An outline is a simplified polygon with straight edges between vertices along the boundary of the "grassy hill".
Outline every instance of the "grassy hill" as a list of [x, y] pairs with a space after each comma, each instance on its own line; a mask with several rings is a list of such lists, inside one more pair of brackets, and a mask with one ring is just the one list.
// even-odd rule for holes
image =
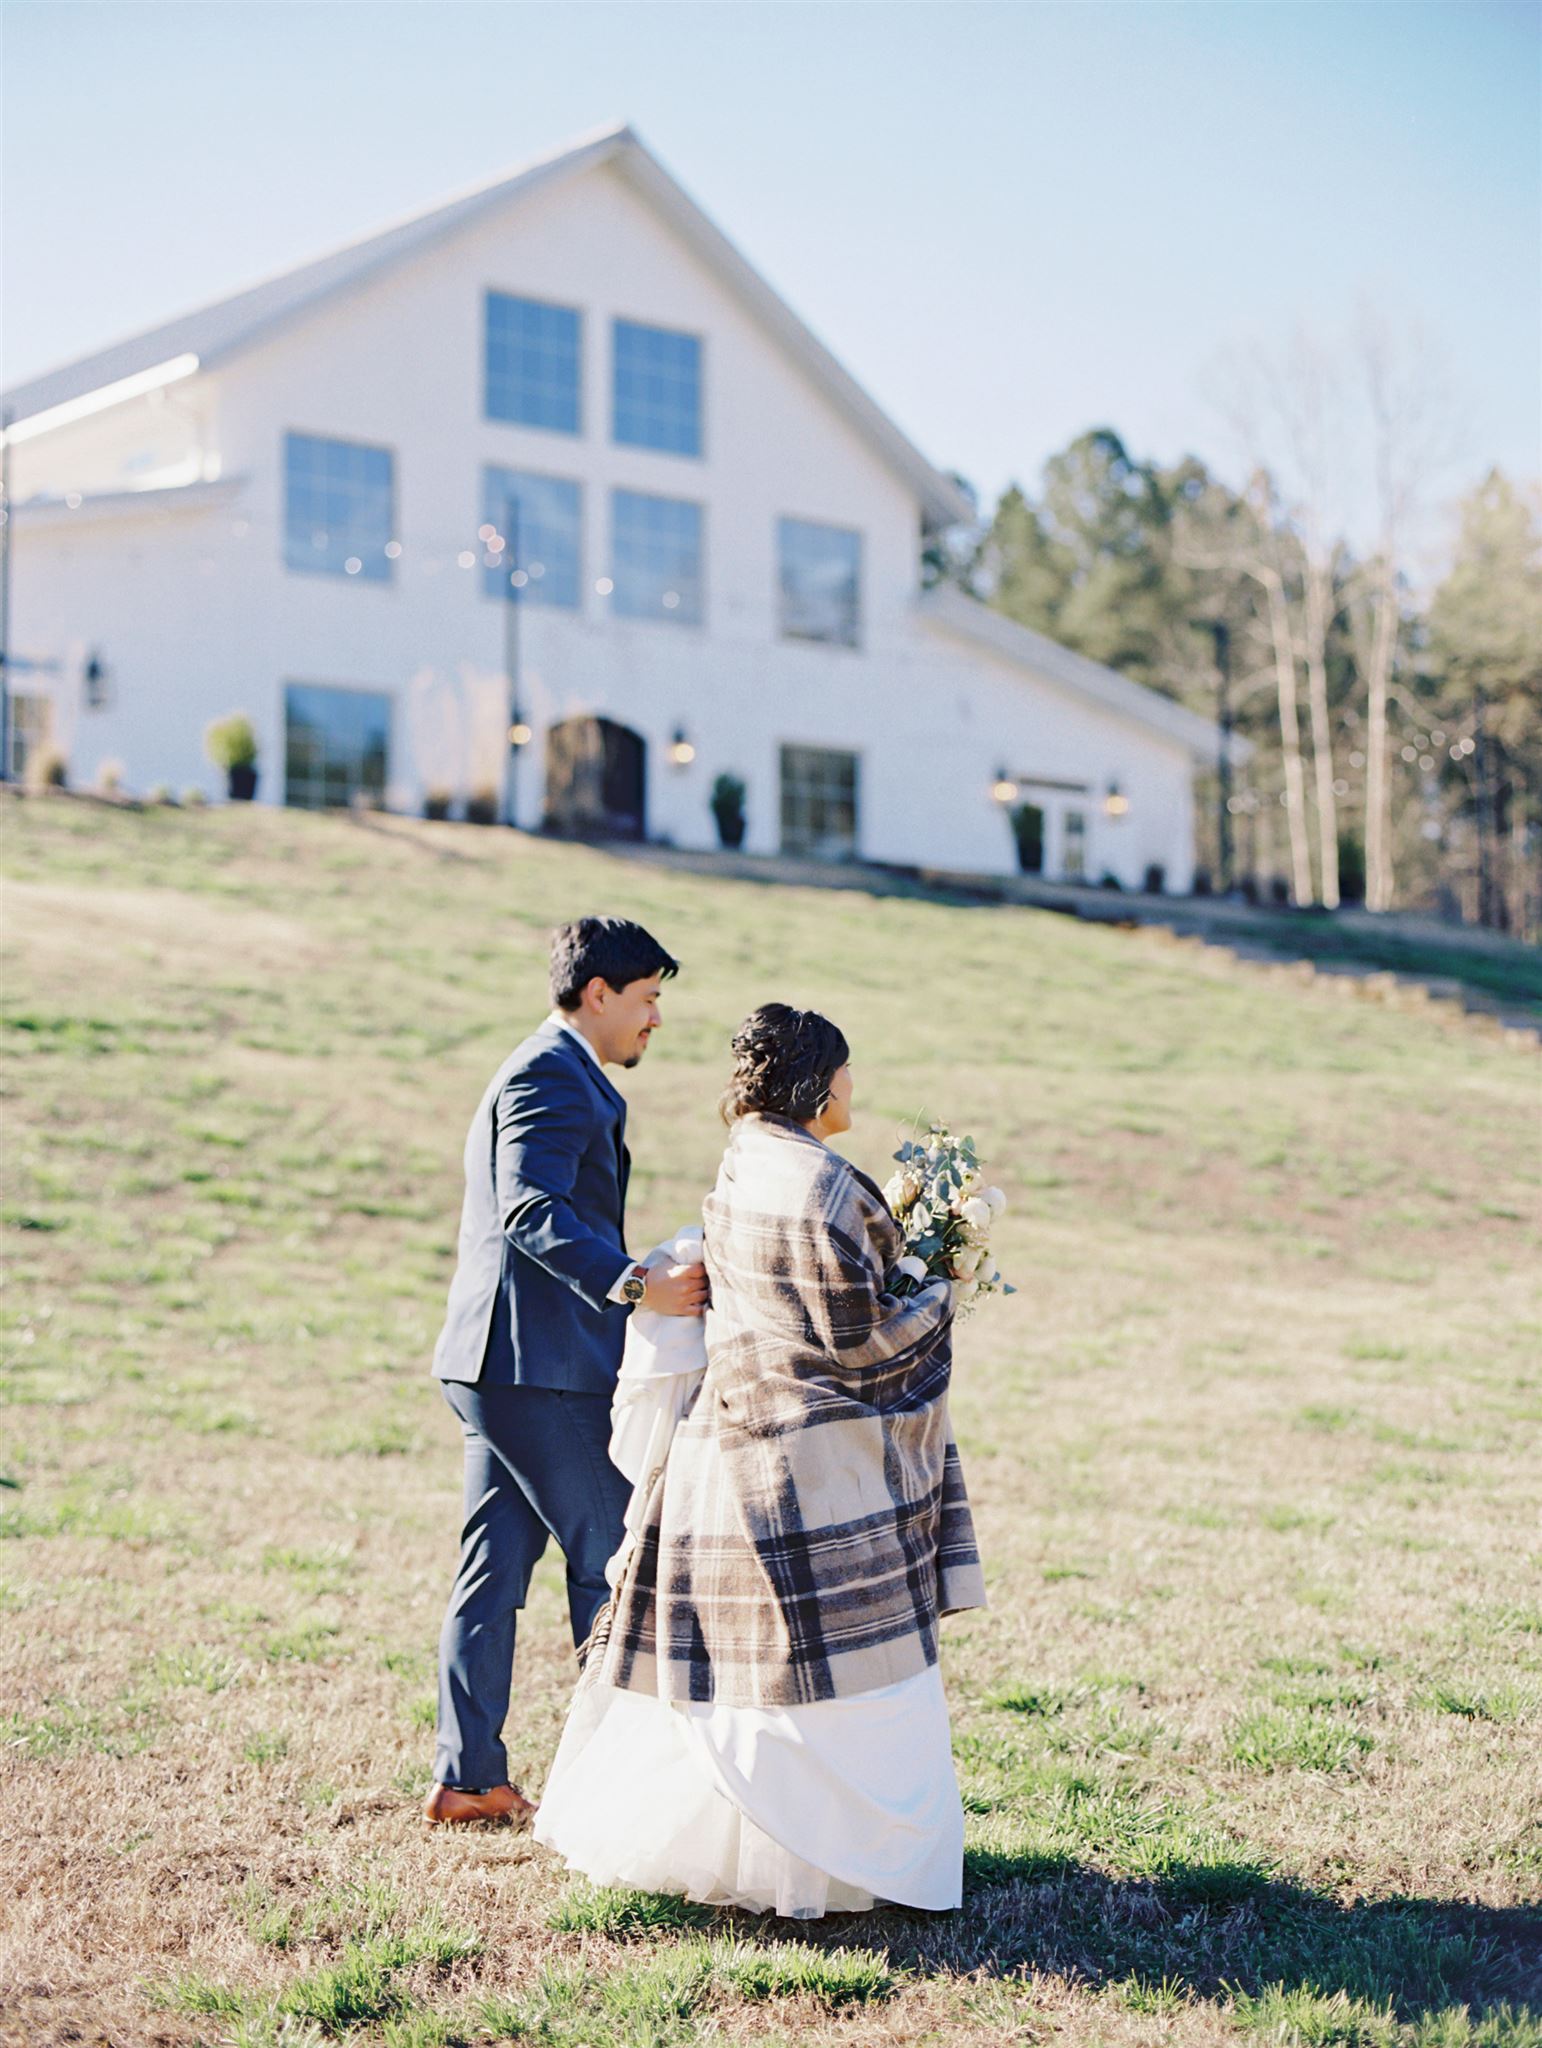
[[[53, 799], [5, 805], [3, 1398], [0, 1414], [0, 2041], [305, 2045], [339, 2034], [400, 2048], [485, 2039], [610, 2048], [694, 2042], [1313, 2044], [1317, 2048], [1517, 2048], [1542, 2038], [1542, 1566], [1535, 1061], [1457, 1023], [1340, 1000], [1329, 990], [1034, 911], [738, 886], [500, 833], [252, 811], [144, 813]], [[851, 1155], [881, 1171], [901, 1123], [924, 1111], [971, 1131], [1013, 1201], [999, 1249], [1019, 1295], [985, 1307], [960, 1335], [954, 1412], [987, 1560], [992, 1608], [947, 1626], [945, 1664], [972, 1846], [962, 1915], [881, 1914], [798, 1929], [586, 1893], [521, 1837], [427, 1835], [415, 1817], [430, 1762], [434, 1644], [458, 1526], [458, 1432], [425, 1373], [453, 1257], [463, 1127], [493, 1064], [543, 1012], [545, 931], [589, 907], [642, 917], [686, 963], [631, 1096], [636, 1246], [691, 1218], [723, 1142], [714, 1111], [733, 1023], [772, 995], [826, 1007], [854, 1043], [859, 1105]], [[527, 1787], [538, 1788], [572, 1680], [558, 1565], [546, 1559], [524, 1625], [510, 1750]]]

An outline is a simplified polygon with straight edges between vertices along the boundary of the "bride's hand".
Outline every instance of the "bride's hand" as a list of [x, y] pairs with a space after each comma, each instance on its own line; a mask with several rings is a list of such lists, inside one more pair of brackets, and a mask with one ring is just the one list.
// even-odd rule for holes
[[708, 1285], [705, 1267], [699, 1264], [649, 1267], [642, 1306], [657, 1313], [678, 1316], [700, 1316], [707, 1305]]

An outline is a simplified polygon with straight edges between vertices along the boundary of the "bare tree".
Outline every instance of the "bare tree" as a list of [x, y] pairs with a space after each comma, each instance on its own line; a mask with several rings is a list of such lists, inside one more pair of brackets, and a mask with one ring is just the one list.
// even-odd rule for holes
[[[1295, 618], [1294, 657], [1305, 667], [1322, 902], [1332, 907], [1340, 898], [1333, 718], [1328, 695], [1328, 647], [1341, 600], [1338, 579], [1346, 532], [1373, 528], [1377, 539], [1353, 584], [1358, 671], [1366, 693], [1366, 907], [1389, 910], [1395, 894], [1388, 712], [1402, 634], [1406, 558], [1421, 497], [1455, 449], [1451, 406], [1443, 373], [1416, 330], [1366, 313], [1349, 339], [1326, 341], [1300, 335], [1286, 348], [1234, 354], [1219, 367], [1221, 405], [1251, 475], [1267, 470], [1276, 481], [1285, 516], [1269, 513], [1274, 573], [1283, 574], [1286, 535], [1299, 549], [1299, 570], [1268, 597], [1276, 641], [1287, 810], [1294, 814], [1302, 771], [1291, 759], [1295, 684], [1286, 690], [1284, 653], [1278, 647], [1283, 622]], [[1293, 867], [1299, 877], [1302, 859], [1293, 842]]]
[[[1223, 409], [1255, 484], [1248, 490], [1268, 545], [1248, 568], [1265, 590], [1277, 672], [1286, 803], [1291, 832], [1293, 884], [1298, 902], [1313, 900], [1295, 670], [1298, 659], [1306, 672], [1321, 901], [1332, 909], [1340, 900], [1335, 768], [1327, 683], [1327, 643], [1334, 616], [1334, 570], [1339, 547], [1332, 523], [1341, 498], [1342, 392], [1332, 357], [1320, 344], [1301, 333], [1279, 355], [1257, 348], [1224, 361], [1217, 384]], [[1259, 501], [1256, 486], [1261, 475], [1269, 487]]]
[[1263, 587], [1275, 668], [1294, 899], [1303, 905], [1314, 901], [1311, 866], [1306, 829], [1305, 785], [1301, 751], [1297, 692], [1296, 647], [1288, 605], [1284, 572], [1278, 561], [1278, 541], [1269, 524], [1266, 510], [1259, 520], [1263, 547], [1241, 566]]
[[1244, 516], [1216, 516], [1207, 501], [1190, 508], [1178, 523], [1174, 540], [1174, 558], [1189, 568], [1210, 575], [1251, 581], [1261, 597], [1258, 625], [1264, 642], [1263, 657], [1273, 670], [1282, 759], [1293, 897], [1301, 905], [1315, 900], [1306, 819], [1305, 784], [1300, 731], [1296, 641], [1291, 614], [1290, 583], [1294, 570], [1292, 538], [1283, 534], [1274, 483], [1266, 469], [1252, 474], [1244, 500]]
[[1359, 320], [1354, 348], [1367, 406], [1369, 467], [1373, 482], [1377, 525], [1376, 550], [1367, 567], [1366, 599], [1370, 628], [1364, 675], [1367, 697], [1366, 908], [1377, 911], [1391, 910], [1395, 896], [1388, 720], [1389, 699], [1398, 658], [1402, 616], [1399, 564], [1423, 493], [1450, 457], [1455, 442], [1447, 377], [1417, 332], [1393, 328], [1384, 317], [1365, 311]]
[[1340, 897], [1337, 806], [1333, 744], [1327, 689], [1327, 645], [1334, 614], [1334, 574], [1339, 545], [1330, 525], [1342, 495], [1343, 390], [1335, 362], [1321, 343], [1299, 332], [1280, 361], [1260, 360], [1260, 374], [1293, 474], [1295, 489], [1292, 517], [1301, 552], [1302, 597], [1300, 651], [1305, 668], [1312, 737], [1312, 762], [1319, 845], [1320, 897], [1326, 908], [1338, 908]]

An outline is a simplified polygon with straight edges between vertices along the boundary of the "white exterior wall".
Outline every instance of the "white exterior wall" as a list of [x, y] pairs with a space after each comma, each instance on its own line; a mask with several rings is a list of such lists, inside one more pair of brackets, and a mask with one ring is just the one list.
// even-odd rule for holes
[[[203, 725], [231, 709], [248, 711], [260, 731], [263, 798], [283, 799], [283, 684], [358, 685], [392, 696], [391, 801], [414, 808], [432, 782], [475, 780], [448, 709], [470, 684], [491, 710], [484, 757], [497, 777], [504, 609], [455, 557], [477, 546], [484, 464], [548, 473], [583, 485], [582, 611], [521, 605], [520, 701], [538, 736], [519, 761], [519, 820], [540, 821], [543, 729], [576, 711], [602, 712], [648, 741], [648, 832], [686, 846], [716, 843], [707, 800], [715, 774], [730, 769], [748, 782], [749, 851], [778, 850], [780, 743], [846, 748], [860, 756], [860, 851], [869, 858], [992, 871], [1013, 865], [1012, 837], [989, 788], [998, 769], [1089, 783], [1087, 871], [1137, 886], [1151, 861], [1180, 889], [1191, 879], [1190, 761], [1183, 747], [916, 617], [919, 509], [908, 487], [615, 170], [603, 166], [523, 198], [511, 210], [332, 300], [264, 343], [166, 393], [18, 449], [18, 488], [104, 490], [141, 480], [113, 468], [154, 443], [157, 466], [224, 480], [190, 489], [185, 508], [18, 512], [13, 613], [18, 650], [72, 662], [99, 646], [113, 676], [113, 705], [73, 720], [74, 776], [86, 780], [103, 757], [122, 760], [130, 787], [217, 781], [201, 754]], [[291, 571], [284, 566], [282, 438], [289, 430], [388, 446], [394, 455], [400, 556], [392, 584]], [[492, 288], [582, 309], [585, 415], [577, 437], [491, 421], [483, 417], [483, 296]], [[610, 492], [620, 486], [704, 505], [704, 617], [700, 627], [613, 617], [594, 583], [609, 570]], [[619, 315], [703, 337], [703, 460], [614, 445], [610, 431], [611, 319]], [[790, 514], [861, 531], [863, 644], [856, 650], [779, 639], [776, 521]], [[1047, 871], [1059, 871], [1061, 797], [1023, 790], [1048, 811]], [[688, 770], [670, 765], [667, 743], [683, 726], [697, 750]], [[1131, 800], [1122, 822], [1105, 820], [1101, 799], [1113, 779]]]

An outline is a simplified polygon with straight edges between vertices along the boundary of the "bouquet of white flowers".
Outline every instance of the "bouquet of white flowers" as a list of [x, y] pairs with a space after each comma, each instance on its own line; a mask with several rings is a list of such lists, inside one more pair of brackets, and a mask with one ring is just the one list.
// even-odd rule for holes
[[1004, 1280], [990, 1251], [990, 1233], [995, 1218], [1008, 1206], [1001, 1188], [985, 1185], [972, 1138], [955, 1139], [944, 1123], [932, 1122], [924, 1138], [906, 1139], [894, 1155], [898, 1168], [884, 1188], [884, 1196], [904, 1234], [906, 1249], [889, 1280], [890, 1292], [903, 1296], [914, 1294], [930, 1281], [942, 1277], [953, 1283], [959, 1314], [967, 1313], [980, 1297], [993, 1293], [1009, 1294], [1017, 1291]]

